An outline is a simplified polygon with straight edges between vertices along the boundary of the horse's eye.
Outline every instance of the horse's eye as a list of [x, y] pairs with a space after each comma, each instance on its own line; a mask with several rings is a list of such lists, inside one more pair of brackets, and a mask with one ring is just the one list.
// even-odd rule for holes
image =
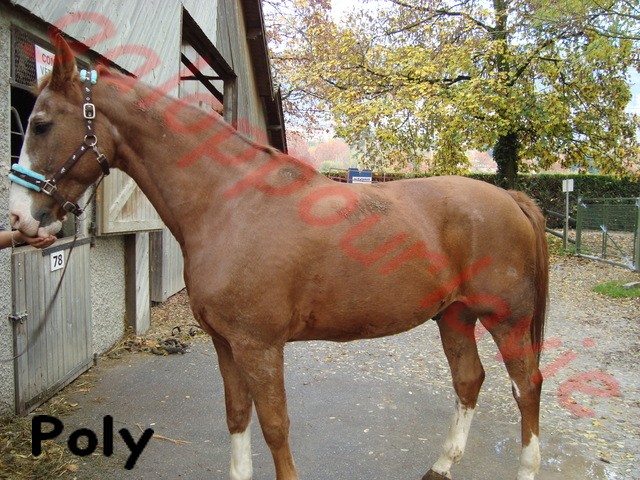
[[33, 130], [36, 135], [40, 135], [44, 134], [50, 129], [51, 125], [51, 123], [47, 122], [38, 122], [40, 123], [35, 123], [33, 127]]

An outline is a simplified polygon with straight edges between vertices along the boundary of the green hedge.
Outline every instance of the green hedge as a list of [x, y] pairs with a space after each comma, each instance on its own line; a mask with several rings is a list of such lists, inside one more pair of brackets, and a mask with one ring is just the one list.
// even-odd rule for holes
[[[562, 184], [564, 179], [574, 179], [574, 191], [570, 196], [571, 216], [575, 219], [576, 211], [576, 205], [578, 197], [587, 198], [623, 198], [640, 197], [640, 181], [631, 179], [623, 179], [611, 176], [583, 174], [538, 174], [534, 175], [519, 175], [515, 189], [523, 191], [535, 199], [545, 212], [553, 211], [564, 214], [565, 195], [562, 191]], [[486, 173], [474, 173], [466, 176], [494, 184], [498, 183], [496, 174]], [[561, 220], [547, 214], [547, 222], [550, 227], [557, 228], [562, 226]], [[342, 181], [346, 181], [346, 171], [331, 171], [326, 174], [331, 178], [344, 177]], [[403, 174], [385, 174], [385, 180], [403, 178]], [[382, 174], [374, 174], [374, 181], [382, 181]]]
[[[545, 212], [553, 211], [564, 214], [565, 204], [565, 195], [562, 191], [563, 179], [574, 179], [574, 190], [570, 195], [570, 215], [575, 219], [578, 198], [625, 198], [640, 197], [640, 182], [629, 179], [622, 179], [611, 176], [598, 175], [560, 174], [539, 174], [535, 175], [520, 175], [517, 182], [516, 189], [524, 191], [538, 202]], [[496, 174], [471, 174], [470, 177], [486, 181], [490, 183], [496, 183]], [[556, 228], [562, 226], [562, 220], [547, 214], [547, 222], [550, 227]]]

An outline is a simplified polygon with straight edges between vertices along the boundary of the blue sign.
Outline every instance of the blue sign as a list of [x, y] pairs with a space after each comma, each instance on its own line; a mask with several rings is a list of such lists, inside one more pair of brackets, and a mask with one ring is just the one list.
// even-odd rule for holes
[[372, 183], [372, 171], [367, 169], [363, 170], [359, 170], [356, 168], [349, 168], [348, 173], [348, 183], [368, 184]]

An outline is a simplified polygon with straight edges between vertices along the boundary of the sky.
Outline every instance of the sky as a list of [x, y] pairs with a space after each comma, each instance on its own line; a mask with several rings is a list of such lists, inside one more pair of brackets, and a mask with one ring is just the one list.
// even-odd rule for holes
[[[344, 15], [352, 12], [356, 9], [366, 8], [362, 0], [331, 0], [332, 17], [336, 20], [340, 19]], [[370, 6], [371, 9], [375, 7]]]

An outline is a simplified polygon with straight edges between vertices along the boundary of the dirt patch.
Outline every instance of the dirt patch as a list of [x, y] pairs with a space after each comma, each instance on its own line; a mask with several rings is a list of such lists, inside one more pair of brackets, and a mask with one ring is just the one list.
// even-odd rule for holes
[[184, 289], [161, 304], [154, 305], [151, 309], [151, 321], [149, 330], [142, 336], [137, 336], [129, 330], [122, 340], [103, 355], [114, 360], [127, 353], [147, 352], [159, 355], [164, 355], [176, 353], [187, 353], [191, 342], [211, 341], [198, 325], [191, 312], [188, 297]]

